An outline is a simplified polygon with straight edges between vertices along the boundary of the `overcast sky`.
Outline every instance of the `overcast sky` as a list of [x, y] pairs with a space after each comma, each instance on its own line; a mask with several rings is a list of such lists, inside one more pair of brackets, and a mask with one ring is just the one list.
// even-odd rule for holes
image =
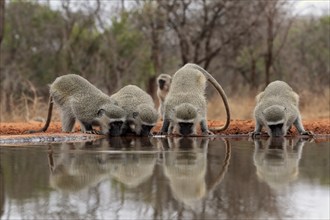
[[[287, 0], [295, 3], [293, 8], [292, 9], [294, 13], [298, 13], [302, 15], [312, 14], [317, 15], [330, 14], [330, 0]], [[61, 6], [61, 1], [59, 0], [50, 0], [50, 3], [53, 8], [57, 8]], [[112, 0], [108, 2], [112, 2], [111, 4], [117, 3], [116, 2], [116, 1], [120, 3], [120, 0]], [[131, 0], [126, 0], [126, 4], [127, 2], [129, 5], [129, 1], [133, 1]], [[48, 0], [39, 0], [39, 2], [46, 1]], [[72, 0], [74, 1], [79, 2], [79, 0]]]
[[295, 1], [294, 12], [298, 12], [298, 13], [303, 15], [310, 14], [320, 15], [325, 14], [330, 14], [330, 0], [291, 0], [290, 1]]

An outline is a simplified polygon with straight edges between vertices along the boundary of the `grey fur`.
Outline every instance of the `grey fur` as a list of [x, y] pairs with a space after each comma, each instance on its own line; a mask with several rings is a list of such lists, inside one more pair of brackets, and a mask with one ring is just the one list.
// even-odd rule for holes
[[265, 127], [269, 136], [285, 136], [292, 125], [296, 127], [300, 135], [311, 135], [312, 133], [305, 130], [302, 124], [301, 117], [298, 107], [299, 103], [299, 97], [287, 83], [282, 81], [274, 81], [267, 86], [264, 91], [257, 95], [256, 100], [256, 106], [254, 110], [254, 114], [256, 126], [254, 131], [250, 134], [254, 137], [257, 135], [261, 134], [262, 127]]
[[134, 132], [135, 134], [144, 136], [149, 135], [150, 131], [155, 125], [158, 119], [158, 114], [156, 109], [155, 109], [153, 100], [151, 96], [144, 91], [138, 87], [134, 85], [127, 85], [111, 96], [111, 98], [117, 102], [119, 106], [123, 108], [126, 112], [126, 116], [127, 118], [123, 126], [122, 131], [123, 136], [130, 130]]
[[164, 112], [164, 104], [165, 98], [167, 95], [169, 91], [171, 83], [172, 78], [170, 75], [166, 74], [160, 74], [157, 78], [157, 94], [159, 101], [159, 106], [158, 111], [161, 117], [163, 117], [162, 116]]
[[230, 113], [226, 95], [219, 84], [206, 70], [195, 64], [188, 63], [176, 72], [173, 77], [170, 89], [164, 103], [164, 112], [163, 116], [164, 120], [160, 134], [168, 134], [177, 133], [180, 135], [196, 135], [196, 129], [199, 124], [203, 135], [207, 135], [214, 134], [208, 129], [207, 122], [207, 103], [205, 95], [206, 83], [209, 80], [222, 97], [225, 104], [227, 115], [227, 120], [225, 125], [219, 128], [215, 128], [215, 130], [220, 131], [225, 130], [229, 125], [230, 117]]
[[[51, 117], [52, 104], [53, 102], [59, 107], [61, 116], [62, 126], [62, 132], [72, 132], [76, 120], [78, 120], [81, 126], [82, 132], [87, 133], [93, 133], [97, 132], [92, 127], [93, 123], [101, 126], [101, 133], [104, 134], [108, 133], [110, 128], [110, 134], [112, 133], [111, 129], [111, 123], [125, 120], [125, 113], [123, 109], [116, 105], [116, 104], [112, 99], [81, 76], [73, 74], [69, 74], [58, 77], [50, 86], [50, 97], [49, 112], [46, 125], [42, 129], [28, 132], [31, 133], [46, 131], [49, 125]], [[116, 132], [118, 136], [118, 132]]]

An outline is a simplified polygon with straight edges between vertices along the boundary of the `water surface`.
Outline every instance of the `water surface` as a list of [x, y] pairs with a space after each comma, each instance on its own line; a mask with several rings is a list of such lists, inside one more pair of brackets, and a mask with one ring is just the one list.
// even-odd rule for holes
[[272, 219], [329, 219], [330, 177], [330, 142], [312, 143], [297, 139], [285, 139], [248, 141], [244, 139], [173, 138], [169, 139], [127, 138], [112, 138], [111, 140], [103, 139], [92, 142], [39, 145], [14, 147], [0, 146], [0, 219]]

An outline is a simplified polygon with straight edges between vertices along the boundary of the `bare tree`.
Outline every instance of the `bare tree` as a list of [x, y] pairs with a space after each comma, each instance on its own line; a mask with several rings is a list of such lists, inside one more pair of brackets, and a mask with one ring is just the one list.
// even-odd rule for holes
[[254, 26], [256, 19], [244, 19], [241, 15], [245, 13], [247, 4], [243, 1], [239, 1], [235, 2], [227, 0], [212, 1], [202, 0], [197, 1], [177, 0], [172, 0], [170, 1], [158, 1], [161, 8], [166, 12], [168, 25], [173, 29], [178, 39], [182, 64], [189, 62], [193, 62], [201, 65], [205, 68], [209, 67], [212, 61], [225, 47], [245, 34]]
[[0, 49], [1, 47], [1, 43], [3, 38], [4, 32], [5, 18], [4, 13], [5, 15], [5, 0], [0, 0]]
[[[280, 0], [276, 0], [272, 1], [267, 1], [265, 13], [266, 23], [266, 49], [264, 57], [265, 61], [264, 60], [265, 66], [265, 86], [267, 86], [270, 82], [271, 69], [273, 68], [275, 60], [278, 58], [281, 51], [286, 42], [287, 36], [292, 23], [293, 19], [289, 19], [285, 14], [284, 6], [287, 2]], [[275, 40], [280, 41], [279, 46], [274, 46]]]

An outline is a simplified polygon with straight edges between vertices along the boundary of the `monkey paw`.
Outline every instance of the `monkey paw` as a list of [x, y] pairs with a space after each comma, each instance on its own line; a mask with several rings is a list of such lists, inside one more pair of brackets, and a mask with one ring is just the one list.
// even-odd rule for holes
[[101, 135], [102, 133], [103, 132], [93, 129], [91, 130], [86, 131], [83, 133], [90, 134], [94, 134]]
[[161, 131], [159, 132], [155, 135], [160, 136], [164, 136], [165, 134], [165, 136], [169, 134], [166, 132]]
[[207, 130], [209, 131], [206, 131], [202, 132], [202, 136], [215, 136], [215, 134], [211, 131]]
[[27, 130], [22, 133], [23, 134], [29, 134], [36, 133], [32, 130]]
[[256, 138], [257, 136], [261, 136], [261, 132], [255, 131], [251, 132], [250, 131], [249, 136], [252, 138]]
[[314, 133], [311, 131], [304, 131], [299, 134], [304, 135], [308, 135], [306, 136], [314, 137]]

